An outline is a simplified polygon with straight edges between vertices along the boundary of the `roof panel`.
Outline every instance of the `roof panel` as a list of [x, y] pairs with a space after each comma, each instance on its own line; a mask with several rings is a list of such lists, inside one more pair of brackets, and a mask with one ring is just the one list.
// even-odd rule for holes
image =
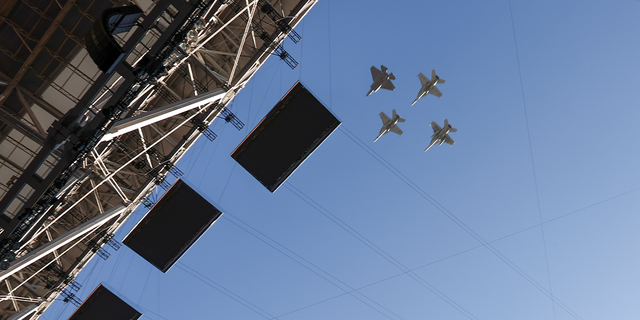
[[44, 81], [38, 77], [35, 73], [33, 69], [29, 68], [25, 73], [20, 82], [21, 85], [31, 92], [36, 92], [40, 86], [44, 83]]
[[[57, 16], [61, 10], [61, 8], [56, 4], [57, 5], [53, 5], [49, 6], [49, 8], [46, 12], [46, 13], [49, 17], [53, 18]], [[46, 0], [45, 0], [41, 0], [43, 1], [50, 2]], [[61, 3], [62, 6], [64, 6], [64, 3]], [[62, 1], [57, 1], [60, 2]]]
[[40, 19], [40, 21], [36, 24], [32, 30], [32, 35], [37, 38], [40, 39], [42, 38], [48, 29], [51, 25], [51, 20], [45, 19]]
[[56, 60], [52, 60], [49, 64], [44, 72], [44, 74], [54, 74], [61, 63], [60, 62]]
[[93, 2], [89, 8], [88, 8], [87, 12], [91, 14], [92, 16], [97, 17], [106, 9], [113, 7], [113, 4], [109, 1], [93, 1]]
[[53, 4], [50, 0], [29, 0], [32, 4], [41, 10], [43, 10], [43, 11], [47, 9], [47, 7], [57, 7], [57, 4]]
[[10, 110], [13, 116], [14, 115], [15, 116], [24, 113], [24, 111], [17, 96], [14, 90], [5, 101], [4, 104], [4, 109], [6, 110]]
[[71, 59], [70, 54], [75, 51], [76, 50], [74, 50], [77, 46], [76, 42], [70, 39], [67, 39], [67, 40], [58, 51], [59, 55], [68, 59]]
[[38, 13], [22, 2], [18, 2], [14, 7], [7, 18], [12, 20], [15, 24], [19, 26], [23, 29], [27, 31], [31, 31], [31, 30], [41, 17]]
[[82, 38], [86, 35], [90, 28], [93, 23], [92, 21], [87, 18], [87, 17], [83, 16], [73, 32], [73, 34], [80, 38]]
[[22, 45], [17, 51], [16, 53], [17, 59], [25, 62], [31, 53], [31, 51], [24, 45]]
[[62, 30], [58, 28], [52, 33], [52, 34], [46, 44], [48, 47], [54, 49], [52, 50], [57, 50], [61, 46], [63, 42], [66, 38], [66, 36]]
[[32, 63], [32, 67], [39, 72], [43, 74], [47, 74], [44, 69], [48, 66], [47, 65], [52, 58], [52, 57], [46, 50], [42, 50], [36, 57]]
[[81, 13], [80, 13], [78, 8], [74, 7], [72, 7], [62, 20], [60, 25], [66, 29], [71, 31], [74, 27], [76, 23], [81, 16]]
[[2, 45], [8, 50], [12, 52], [16, 52], [21, 45], [20, 39], [12, 27], [7, 24], [2, 24], [0, 27], [0, 41]]
[[19, 62], [14, 59], [3, 52], [0, 52], [0, 72], [4, 73], [6, 75], [11, 78], [13, 78], [19, 69], [21, 65]]

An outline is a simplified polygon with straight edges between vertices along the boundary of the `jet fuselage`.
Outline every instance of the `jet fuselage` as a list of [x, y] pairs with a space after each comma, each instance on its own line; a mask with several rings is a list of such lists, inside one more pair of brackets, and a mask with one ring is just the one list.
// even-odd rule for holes
[[436, 84], [437, 80], [432, 80], [426, 85], [422, 87], [420, 91], [418, 96], [414, 102], [414, 103], [418, 100], [422, 98], [427, 95], [434, 85]]
[[390, 121], [382, 127], [379, 134], [374, 141], [375, 142], [381, 137], [392, 130], [390, 129], [399, 122], [400, 118], [401, 117], [397, 116], [393, 118]]
[[449, 124], [447, 119], [445, 119], [445, 124], [443, 128], [441, 128], [433, 121], [431, 125], [435, 132], [431, 135], [432, 139], [428, 147], [424, 150], [425, 152], [435, 144], [441, 145], [446, 142], [452, 145], [455, 143], [448, 135], [451, 132], [457, 132], [457, 129], [454, 128]]
[[395, 108], [392, 113], [393, 115], [391, 119], [383, 112], [380, 113], [380, 116], [383, 122], [383, 126], [380, 130], [379, 135], [375, 138], [374, 143], [381, 137], [389, 132], [393, 132], [401, 135], [402, 131], [397, 125], [397, 123], [406, 121], [397, 114]]
[[432, 94], [440, 98], [442, 94], [436, 87], [437, 83], [442, 83], [446, 82], [436, 75], [435, 70], [432, 70], [432, 75], [431, 79], [427, 78], [423, 73], [419, 73], [418, 77], [419, 77], [421, 83], [421, 87], [418, 94], [416, 98], [411, 105], [413, 105], [420, 99], [431, 93]]
[[371, 88], [367, 95], [368, 96], [373, 93], [378, 91], [382, 86], [385, 82], [390, 80], [390, 75], [385, 73], [383, 77], [375, 81], [371, 86]]
[[396, 79], [393, 73], [387, 73], [388, 69], [383, 65], [381, 65], [381, 69], [377, 69], [374, 65], [370, 69], [371, 73], [373, 82], [367, 95], [368, 96], [382, 88], [393, 91], [395, 87], [391, 81]]

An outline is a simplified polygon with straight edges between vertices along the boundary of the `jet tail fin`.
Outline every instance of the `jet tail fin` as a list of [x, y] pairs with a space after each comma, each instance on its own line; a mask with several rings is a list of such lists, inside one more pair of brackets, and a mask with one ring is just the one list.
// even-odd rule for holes
[[389, 69], [383, 65], [381, 65], [381, 70], [383, 73], [387, 73], [385, 72]]
[[398, 121], [396, 122], [405, 122], [406, 120], [397, 116], [399, 115], [397, 113], [395, 109], [393, 109], [392, 114], [393, 114], [393, 118], [399, 117], [398, 118]]
[[444, 79], [440, 79], [437, 75], [435, 71], [435, 69], [433, 69], [432, 72], [432, 76], [431, 80], [434, 81], [432, 80], [437, 80], [436, 83], [445, 83], [445, 80]]
[[457, 129], [452, 127], [451, 126], [448, 121], [448, 119], [445, 119], [445, 123], [444, 124], [445, 130], [448, 126], [449, 128], [449, 132], [457, 132]]
[[449, 128], [449, 132], [455, 132], [459, 130], [453, 127], [449, 124], [449, 119], [444, 119], [444, 129], [447, 129], [447, 127]]
[[389, 73], [389, 77], [391, 80], [395, 80], [396, 79], [393, 73], [391, 73], [390, 75]]

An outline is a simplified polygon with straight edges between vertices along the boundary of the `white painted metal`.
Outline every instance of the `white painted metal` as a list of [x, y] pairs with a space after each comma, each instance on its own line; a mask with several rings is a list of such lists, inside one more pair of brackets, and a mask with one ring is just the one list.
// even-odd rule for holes
[[81, 236], [88, 233], [107, 222], [114, 217], [122, 213], [126, 207], [120, 205], [113, 208], [83, 224], [75, 228], [64, 235], [30, 252], [26, 255], [12, 262], [9, 268], [0, 272], [0, 281], [7, 279], [10, 276], [28, 266], [32, 263], [51, 253]]
[[[242, 89], [273, 51], [273, 45], [281, 42], [287, 36], [268, 20], [262, 26], [273, 38], [268, 42], [262, 41], [253, 33], [254, 23], [262, 23], [262, 19], [253, 17], [261, 14], [257, 0], [235, 0], [236, 5], [218, 4], [211, 6], [203, 18], [206, 24], [204, 28], [197, 28], [198, 38], [180, 58], [172, 64], [166, 75], [159, 77], [157, 81], [170, 96], [159, 96], [157, 84], [146, 85], [135, 99], [138, 106], [131, 121], [141, 121], [135, 124], [122, 122], [115, 124], [130, 127], [127, 134], [118, 133], [99, 145], [84, 161], [82, 169], [87, 175], [68, 185], [58, 194], [65, 195], [65, 201], [52, 208], [36, 223], [38, 230], [31, 230], [20, 239], [21, 251], [38, 248], [15, 261], [20, 263], [29, 256], [35, 263], [6, 277], [0, 272], [1, 293], [12, 297], [4, 301], [0, 295], [0, 319], [14, 314], [13, 320], [34, 320], [60, 295], [59, 287], [51, 291], [48, 281], [60, 278], [45, 267], [57, 264], [67, 277], [74, 278], [94, 255], [86, 250], [87, 243], [97, 230], [110, 234], [116, 231], [131, 212], [148, 197], [156, 186], [157, 179], [169, 173], [167, 167], [162, 167], [157, 176], [148, 173], [147, 168], [139, 168], [132, 163], [143, 159], [151, 167], [164, 161], [175, 164], [201, 134], [190, 122], [196, 116], [206, 114], [200, 121], [205, 125], [210, 125], [230, 100]], [[37, 257], [32, 255], [73, 232], [85, 221], [100, 215], [101, 211], [118, 204], [126, 206], [125, 212], [59, 247]], [[224, 88], [216, 102], [221, 106], [215, 109], [205, 107], [212, 103], [206, 102], [173, 112], [157, 107], [195, 94], [188, 87], [197, 85], [197, 99], [203, 99], [217, 88]], [[120, 75], [115, 75], [98, 98], [88, 103], [88, 110], [75, 120], [77, 125], [83, 126], [111, 100], [113, 91], [123, 83]], [[280, 8], [291, 8], [291, 14], [281, 13], [291, 19], [289, 25], [295, 27], [317, 0], [268, 0], [275, 5], [280, 1]], [[64, 112], [73, 105], [56, 97], [54, 104]], [[30, 305], [17, 297], [43, 298], [42, 302]], [[47, 117], [40, 117], [37, 107], [34, 112], [44, 129], [48, 127]], [[27, 103], [35, 102], [28, 91], [23, 91]], [[131, 65], [135, 67], [144, 54], [137, 54]], [[187, 75], [174, 73], [181, 66], [189, 71]], [[193, 113], [185, 118], [175, 116], [190, 109]], [[156, 38], [150, 35], [151, 42], [144, 44], [151, 48]], [[147, 152], [153, 147], [158, 154]], [[59, 161], [53, 155], [48, 161]], [[12, 80], [1, 78], [6, 84]], [[164, 0], [158, 0], [153, 3], [164, 3]], [[189, 100], [180, 102], [188, 104]]]
[[215, 89], [191, 98], [186, 99], [145, 113], [137, 116], [131, 117], [116, 123], [112, 128], [102, 139], [102, 141], [107, 141], [125, 133], [130, 132], [157, 122], [180, 114], [192, 109], [216, 102], [223, 98], [227, 92], [223, 89]]
[[27, 297], [22, 297], [10, 295], [0, 295], [0, 301], [11, 300], [27, 302], [38, 302], [42, 300], [42, 299]]
[[246, 24], [244, 32], [241, 41], [240, 45], [238, 46], [238, 50], [236, 54], [235, 60], [231, 71], [229, 79], [229, 83], [232, 83], [236, 69], [238, 65], [242, 51], [252, 23], [254, 14], [257, 6], [257, 1], [254, 5], [250, 5], [247, 0], [247, 6], [249, 13], [248, 12], [249, 17], [248, 19], [249, 23]]
[[[107, 176], [100, 182], [80, 198], [76, 200], [76, 202], [67, 208], [61, 213], [52, 221], [46, 226], [37, 232], [34, 236], [35, 238], [50, 226], [54, 224], [67, 213], [72, 210], [75, 206], [91, 194], [99, 187], [107, 181], [108, 181], [119, 172], [134, 161], [141, 155], [145, 153], [181, 127], [199, 114], [204, 108], [194, 113], [173, 129], [165, 134], [165, 135], [153, 143], [145, 148], [139, 153], [134, 156], [120, 167], [111, 173]], [[0, 280], [5, 279], [2, 276], [3, 272], [0, 272]]]

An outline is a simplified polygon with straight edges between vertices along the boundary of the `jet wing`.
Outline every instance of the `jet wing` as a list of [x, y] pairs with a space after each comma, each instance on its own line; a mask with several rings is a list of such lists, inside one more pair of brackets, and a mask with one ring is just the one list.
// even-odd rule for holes
[[398, 127], [400, 126], [394, 125], [390, 128], [390, 132], [391, 131], [399, 135], [402, 135], [403, 131]]
[[438, 88], [434, 85], [430, 90], [429, 93], [434, 95], [441, 98], [442, 94]]
[[383, 112], [381, 112], [380, 115], [381, 119], [383, 123], [383, 126], [387, 124], [390, 120], [390, 118]]
[[382, 77], [383, 77], [383, 73], [378, 69], [374, 66], [371, 67], [371, 71], [372, 77], [374, 82]]
[[388, 80], [384, 82], [381, 87], [385, 89], [393, 91], [396, 88], [390, 80]]
[[418, 77], [419, 77], [421, 84], [423, 87], [427, 84], [428, 84], [430, 80], [422, 73], [419, 73]]
[[449, 134], [445, 135], [444, 139], [443, 139], [445, 143], [452, 145], [456, 142], [455, 141], [451, 139], [449, 135], [447, 135]]
[[442, 130], [442, 129], [434, 120], [431, 124], [432, 130], [433, 128], [434, 133], [436, 133]]

